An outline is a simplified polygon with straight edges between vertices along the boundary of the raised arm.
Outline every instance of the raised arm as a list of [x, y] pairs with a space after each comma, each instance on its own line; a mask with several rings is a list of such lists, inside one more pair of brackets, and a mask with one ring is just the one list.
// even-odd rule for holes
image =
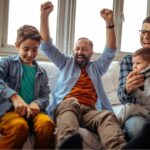
[[40, 26], [40, 31], [43, 41], [45, 41], [45, 42], [49, 40], [50, 36], [49, 21], [49, 16], [51, 12], [52, 12], [54, 7], [52, 3], [50, 2], [46, 2], [42, 4], [41, 7], [41, 12], [40, 23], [41, 21]]
[[116, 39], [114, 27], [113, 12], [112, 10], [106, 9], [102, 9], [100, 12], [101, 17], [105, 20], [106, 24], [106, 43], [109, 48], [116, 49]]

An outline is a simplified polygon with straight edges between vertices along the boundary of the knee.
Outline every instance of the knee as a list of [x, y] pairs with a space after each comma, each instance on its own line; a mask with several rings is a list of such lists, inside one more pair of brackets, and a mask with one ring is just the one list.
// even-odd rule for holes
[[116, 118], [115, 114], [111, 111], [107, 110], [103, 110], [105, 111], [102, 111], [102, 117], [108, 119], [108, 120], [115, 119], [116, 119]]
[[125, 129], [129, 137], [129, 139], [133, 139], [132, 138], [137, 136], [142, 130], [144, 126], [147, 122], [145, 118], [140, 116], [132, 116], [134, 117], [130, 117], [126, 122], [125, 125]]
[[56, 117], [59, 115], [60, 115], [66, 112], [70, 111], [74, 113], [75, 113], [78, 117], [81, 112], [80, 105], [80, 104], [76, 98], [72, 97], [70, 98], [68, 98], [62, 101], [61, 103], [57, 108], [55, 113]]
[[10, 126], [12, 127], [12, 130], [14, 133], [15, 134], [21, 135], [28, 136], [29, 132], [29, 128], [28, 124], [26, 120], [20, 117], [20, 118], [15, 119], [10, 122]]
[[62, 101], [60, 105], [60, 108], [70, 109], [75, 107], [75, 108], [79, 106], [80, 104], [76, 98], [72, 97], [68, 98]]
[[102, 111], [100, 111], [98, 117], [97, 115], [97, 119], [96, 119], [100, 125], [103, 123], [111, 123], [118, 122], [118, 121], [114, 113], [110, 111], [106, 110]]
[[35, 132], [39, 132], [44, 134], [48, 133], [47, 132], [52, 134], [54, 132], [55, 128], [55, 126], [52, 120], [48, 115], [44, 114], [39, 114], [36, 119], [34, 124], [34, 128]]

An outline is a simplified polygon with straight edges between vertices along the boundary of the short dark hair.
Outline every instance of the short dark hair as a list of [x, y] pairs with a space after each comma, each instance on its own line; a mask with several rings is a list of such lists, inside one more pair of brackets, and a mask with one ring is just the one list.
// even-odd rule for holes
[[145, 23], [150, 23], [150, 16], [146, 17], [143, 21], [143, 25]]
[[93, 42], [88, 38], [84, 37], [80, 37], [80, 39], [79, 37], [77, 41], [82, 40], [87, 40], [89, 42], [89, 46], [90, 44], [92, 51], [93, 49]]
[[150, 62], [150, 48], [146, 48], [148, 47], [144, 48], [141, 48], [137, 50], [133, 53], [133, 57], [140, 56], [146, 61]]
[[20, 27], [17, 31], [16, 43], [14, 44], [18, 45], [22, 44], [21, 43], [27, 39], [32, 39], [38, 41], [40, 43], [42, 38], [41, 37], [41, 36], [37, 28], [33, 26], [29, 25], [24, 25]]

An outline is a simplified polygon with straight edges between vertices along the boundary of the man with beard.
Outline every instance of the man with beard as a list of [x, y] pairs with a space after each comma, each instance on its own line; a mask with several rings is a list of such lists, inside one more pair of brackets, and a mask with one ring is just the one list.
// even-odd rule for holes
[[121, 149], [126, 143], [123, 133], [113, 112], [112, 108], [106, 95], [103, 88], [101, 77], [107, 70], [115, 55], [116, 49], [116, 39], [114, 30], [113, 13], [110, 9], [102, 9], [100, 12], [101, 17], [105, 20], [106, 24], [106, 45], [103, 54], [97, 60], [91, 61], [90, 59], [93, 53], [93, 45], [92, 41], [85, 37], [79, 38], [75, 44], [74, 51], [74, 56], [67, 56], [61, 53], [53, 44], [50, 35], [49, 31], [50, 31], [48, 22], [49, 22], [48, 18], [53, 9], [53, 4], [50, 2], [46, 2], [41, 5], [41, 33], [43, 41], [41, 47], [41, 48], [49, 59], [58, 67], [60, 71], [60, 75], [55, 86], [53, 93], [53, 101], [51, 105], [48, 110], [50, 114], [54, 112], [54, 117], [57, 127], [57, 146], [59, 147], [63, 142], [74, 134], [79, 133], [79, 126], [89, 129], [94, 132], [98, 134], [101, 140], [102, 146], [106, 149]]

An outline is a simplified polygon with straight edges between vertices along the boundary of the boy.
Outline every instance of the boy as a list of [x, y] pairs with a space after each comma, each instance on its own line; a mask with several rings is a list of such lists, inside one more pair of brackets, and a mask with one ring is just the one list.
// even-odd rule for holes
[[15, 46], [19, 54], [10, 56], [4, 57], [0, 60], [0, 117], [0, 149], [21, 149], [29, 134], [29, 131], [33, 131], [35, 138], [34, 148], [43, 149], [50, 149], [50, 142], [52, 141], [52, 137], [54, 129], [54, 125], [52, 121], [49, 116], [44, 113], [49, 101], [49, 94], [50, 90], [48, 86], [48, 78], [46, 73], [44, 69], [39, 66], [35, 60], [38, 53], [38, 49], [41, 42], [41, 36], [38, 30], [34, 27], [30, 25], [24, 25], [17, 30], [17, 36]]

